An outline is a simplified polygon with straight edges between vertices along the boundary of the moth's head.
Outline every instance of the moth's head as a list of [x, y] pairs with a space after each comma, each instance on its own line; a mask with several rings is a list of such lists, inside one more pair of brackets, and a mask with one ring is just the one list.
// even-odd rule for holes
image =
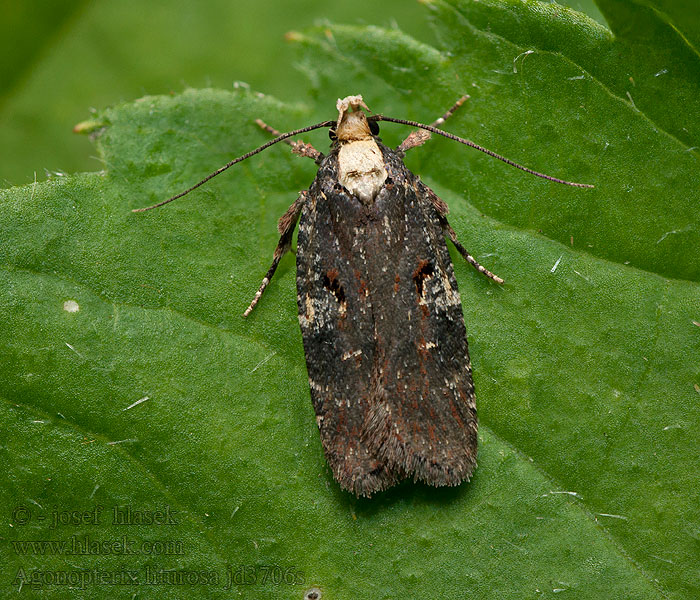
[[362, 109], [369, 111], [361, 95], [356, 95], [337, 100], [338, 119], [335, 127], [330, 130], [329, 134], [332, 140], [336, 140], [341, 143], [371, 139], [375, 135], [379, 134], [379, 129], [376, 121], [368, 121]]

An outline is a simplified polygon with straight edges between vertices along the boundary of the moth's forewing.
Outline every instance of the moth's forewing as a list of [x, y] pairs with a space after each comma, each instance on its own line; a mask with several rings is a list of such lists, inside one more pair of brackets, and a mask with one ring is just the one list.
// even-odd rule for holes
[[469, 477], [476, 463], [477, 421], [466, 334], [458, 289], [444, 235], [442, 220], [426, 187], [406, 168], [397, 153], [381, 145], [388, 178], [372, 203], [363, 203], [339, 184], [337, 151], [331, 152], [322, 163], [300, 217], [297, 254], [297, 280], [299, 313], [312, 397], [326, 456], [340, 486], [359, 495], [371, 495], [407, 476], [434, 485], [456, 485]]

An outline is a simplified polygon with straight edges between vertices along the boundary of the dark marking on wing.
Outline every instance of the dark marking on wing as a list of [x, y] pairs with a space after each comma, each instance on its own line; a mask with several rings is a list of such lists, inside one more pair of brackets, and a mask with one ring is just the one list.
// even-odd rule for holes
[[424, 280], [430, 277], [434, 274], [434, 268], [429, 260], [421, 260], [413, 273], [412, 277], [415, 284], [417, 293], [419, 297], [423, 297], [423, 284]]
[[323, 286], [332, 293], [340, 304], [344, 304], [346, 301], [344, 288], [339, 282], [337, 278], [338, 276], [338, 270], [332, 269], [323, 275]]

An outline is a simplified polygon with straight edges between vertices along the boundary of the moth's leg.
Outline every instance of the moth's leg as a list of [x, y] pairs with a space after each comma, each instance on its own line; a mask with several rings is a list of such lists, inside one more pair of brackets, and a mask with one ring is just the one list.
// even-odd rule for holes
[[464, 95], [458, 99], [453, 106], [440, 117], [430, 125], [434, 127], [439, 127], [459, 109], [466, 101], [469, 97], [468, 95]]
[[281, 259], [290, 248], [294, 229], [303, 205], [307, 198], [308, 193], [304, 190], [278, 221], [278, 230], [281, 236], [273, 255], [273, 261], [252, 301], [242, 316], [247, 317], [256, 305], [273, 276]]
[[438, 213], [443, 229], [449, 226], [445, 217], [448, 213], [449, 209], [446, 203], [434, 193], [435, 192], [426, 185], [419, 181], [419, 185], [423, 196], [427, 198]]
[[432, 206], [437, 212], [444, 234], [448, 236], [461, 255], [480, 272], [492, 279], [498, 283], [504, 283], [503, 279], [493, 274], [477, 262], [465, 249], [458, 240], [454, 231], [447, 220], [446, 216], [448, 213], [448, 207], [445, 202], [441, 199], [426, 185], [419, 182], [421, 192], [423, 197], [428, 199]]
[[475, 260], [466, 250], [458, 240], [454, 231], [445, 218], [443, 216], [442, 220], [444, 232], [450, 239], [456, 248], [466, 261], [473, 265], [478, 271], [500, 284], [504, 284], [504, 280], [489, 271]]
[[[403, 154], [410, 149], [421, 145], [431, 138], [431, 133], [428, 131], [419, 129], [412, 132], [396, 149], [397, 152]], [[447, 119], [451, 117], [454, 113], [469, 97], [468, 95], [464, 95], [447, 111], [443, 115], [429, 125], [436, 127], [440, 127]]]
[[[319, 163], [323, 159], [324, 155], [313, 147], [311, 144], [300, 141], [293, 141], [289, 139], [283, 141], [292, 147], [292, 152], [300, 156], [310, 158]], [[281, 133], [258, 118], [256, 124], [275, 137], [281, 136]]]

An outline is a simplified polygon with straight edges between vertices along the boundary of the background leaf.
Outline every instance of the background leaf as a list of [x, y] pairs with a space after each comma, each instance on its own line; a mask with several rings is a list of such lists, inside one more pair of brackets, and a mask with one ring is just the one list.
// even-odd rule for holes
[[[107, 539], [166, 540], [183, 552], [166, 555], [71, 556], [69, 569], [167, 571], [197, 571], [187, 596], [225, 597], [226, 568], [255, 577], [232, 591], [244, 597], [300, 598], [314, 585], [328, 598], [434, 596], [531, 598], [565, 591], [577, 598], [688, 598], [698, 594], [698, 519], [697, 460], [700, 310], [692, 240], [697, 238], [696, 113], [684, 112], [688, 140], [672, 134], [672, 111], [654, 113], [645, 95], [665, 92], [651, 85], [630, 101], [621, 82], [621, 43], [636, 57], [635, 83], [654, 75], [635, 36], [614, 36], [582, 15], [544, 3], [489, 2], [431, 3], [437, 46], [373, 27], [328, 26], [293, 36], [302, 50], [301, 65], [311, 76], [316, 109], [288, 105], [248, 91], [190, 90], [172, 97], [150, 97], [96, 113], [104, 173], [60, 177], [2, 193], [0, 261], [3, 363], [0, 367], [2, 502], [8, 508], [1, 549], [4, 594], [16, 594], [18, 570], [66, 570], [66, 556], [24, 556], [12, 541]], [[480, 464], [471, 483], [442, 491], [410, 483], [360, 502], [339, 491], [325, 465], [309, 399], [295, 306], [293, 257], [287, 256], [261, 304], [247, 321], [239, 317], [264, 273], [276, 241], [275, 220], [313, 177], [315, 167], [277, 146], [166, 209], [136, 216], [128, 210], [164, 198], [267, 138], [252, 122], [258, 116], [282, 130], [331, 117], [336, 96], [361, 91], [374, 111], [431, 121], [467, 89], [472, 99], [447, 127], [541, 171], [597, 185], [592, 191], [570, 189], [532, 178], [462, 147], [434, 138], [407, 161], [450, 205], [452, 223], [469, 251], [508, 282], [499, 288], [454, 258], [469, 332], [481, 426]], [[184, 586], [162, 583], [149, 586], [86, 585], [80, 597], [182, 597]], [[177, 525], [111, 526], [108, 511], [125, 504], [135, 509], [172, 509]], [[101, 524], [46, 525], [54, 510], [89, 510], [103, 506]], [[696, 59], [680, 45], [678, 86], [691, 88]], [[261, 582], [270, 565], [293, 576], [295, 583]], [[394, 144], [407, 132], [387, 123], [381, 134]], [[32, 590], [26, 581], [22, 593], [53, 597], [56, 585]], [[661, 36], [650, 57], [664, 55], [668, 37]], [[671, 102], [679, 94], [674, 83], [661, 100]], [[320, 132], [313, 141], [321, 149], [327, 144]]]
[[[180, 91], [189, 86], [231, 89], [234, 81], [246, 81], [252, 88], [296, 103], [306, 100], [307, 80], [294, 67], [294, 51], [284, 39], [286, 32], [329, 20], [352, 24], [368, 24], [397, 27], [429, 44], [435, 39], [425, 21], [425, 9], [416, 2], [403, 0], [356, 0], [351, 4], [321, 0], [201, 0], [195, 4], [186, 0], [112, 1], [61, 0], [48, 3], [37, 0], [0, 0], [0, 50], [4, 59], [0, 79], [0, 187], [46, 179], [45, 172], [96, 171], [100, 166], [88, 140], [69, 133], [76, 123], [85, 120], [89, 107], [102, 107], [150, 94], [166, 94]], [[591, 0], [571, 0], [571, 6], [603, 19]]]

